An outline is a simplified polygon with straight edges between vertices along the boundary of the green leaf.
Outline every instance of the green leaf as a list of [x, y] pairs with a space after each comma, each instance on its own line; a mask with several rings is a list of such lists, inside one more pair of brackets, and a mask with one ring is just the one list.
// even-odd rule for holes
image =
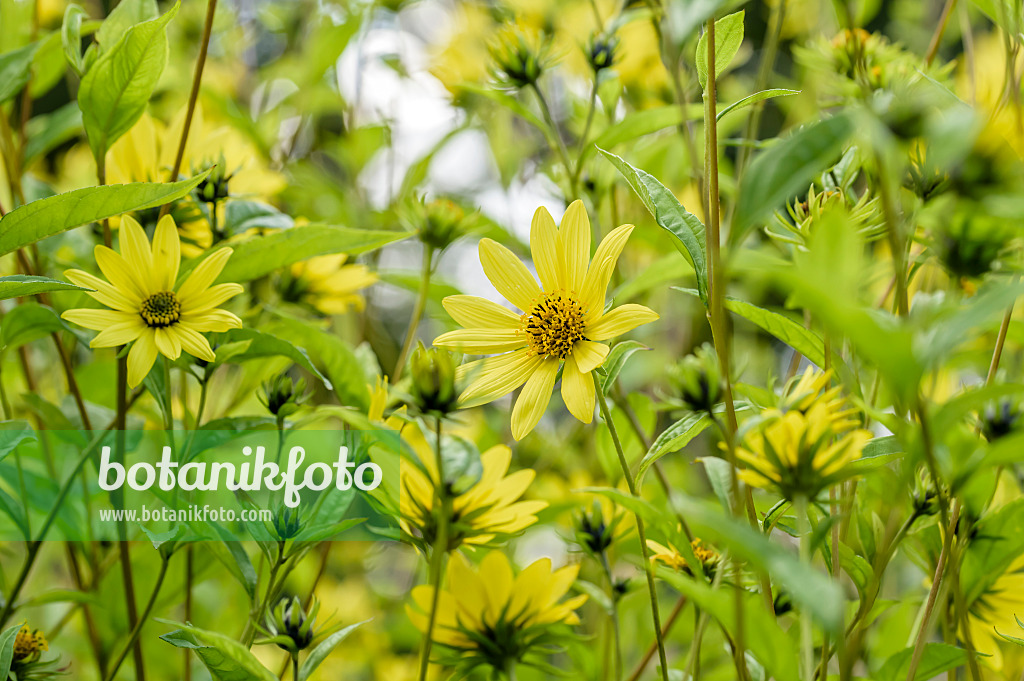
[[275, 356], [286, 357], [321, 380], [329, 390], [332, 386], [331, 382], [312, 364], [306, 350], [276, 335], [255, 330], [256, 329], [232, 329], [217, 336], [218, 349], [215, 364], [229, 362], [233, 363]]
[[13, 420], [0, 423], [0, 462], [23, 442], [29, 440], [35, 440], [36, 436], [28, 422], [23, 420]]
[[679, 450], [686, 446], [690, 441], [706, 429], [711, 423], [710, 417], [704, 413], [691, 413], [687, 414], [664, 430], [652, 444], [650, 448], [640, 463], [637, 473], [637, 479], [640, 479], [653, 464], [665, 455]]
[[237, 200], [228, 202], [225, 208], [224, 231], [229, 235], [243, 234], [252, 229], [286, 229], [294, 226], [294, 220], [289, 216], [267, 204], [256, 201]]
[[[6, 514], [15, 524], [20, 532], [19, 537], [25, 540], [29, 540], [31, 536], [30, 530], [23, 506], [0, 488], [0, 513]], [[0, 532], [0, 540], [7, 541], [14, 539], [10, 536], [7, 536], [4, 532]]]
[[676, 197], [654, 177], [642, 170], [635, 168], [619, 157], [604, 150], [598, 150], [619, 170], [660, 226], [673, 237], [673, 243], [693, 267], [696, 274], [697, 284], [701, 299], [706, 307], [708, 303], [708, 275], [706, 259], [705, 227], [697, 217], [685, 210]]
[[358, 359], [347, 343], [339, 336], [325, 331], [313, 324], [297, 319], [288, 319], [268, 327], [268, 332], [280, 338], [289, 340], [307, 350], [330, 380], [334, 390], [343, 405], [356, 406], [364, 410], [369, 405], [369, 393], [366, 376]]
[[0, 679], [4, 680], [8, 679], [13, 659], [13, 650], [18, 632], [21, 628], [22, 624], [15, 624], [4, 630], [0, 635]]
[[765, 90], [749, 95], [721, 109], [716, 116], [716, 121], [721, 121], [726, 114], [768, 99], [799, 94], [801, 91], [795, 90], [778, 88]]
[[255, 599], [258, 579], [255, 569], [248, 554], [245, 550], [243, 545], [229, 530], [218, 524], [212, 522], [208, 524], [214, 529], [221, 539], [221, 543], [215, 544], [215, 554], [244, 588], [250, 600]]
[[137, 183], [84, 188], [34, 201], [19, 207], [0, 219], [0, 256], [9, 253], [40, 240], [79, 226], [121, 214], [160, 206], [184, 196], [200, 183], [209, 174], [208, 170], [192, 178], [173, 183]]
[[176, 647], [193, 650], [206, 666], [215, 681], [277, 681], [277, 677], [259, 662], [251, 652], [235, 640], [219, 633], [165, 620], [158, 621], [180, 627], [175, 631], [160, 636], [160, 639]]
[[[62, 48], [67, 62], [75, 73], [81, 78], [84, 74], [85, 68], [81, 50], [82, 31], [81, 30], [83, 18], [87, 16], [86, 12], [78, 5], [71, 4], [66, 8], [61, 29]], [[120, 9], [120, 4], [112, 13], [116, 12]]]
[[71, 102], [51, 113], [36, 116], [29, 120], [26, 129], [28, 139], [25, 150], [25, 167], [29, 166], [36, 160], [44, 156], [62, 144], [76, 138], [82, 130], [82, 117], [81, 112], [76, 102]]
[[603, 390], [607, 392], [615, 382], [629, 358], [638, 351], [651, 349], [636, 341], [628, 340], [616, 344], [611, 350], [603, 366], [606, 373], [602, 381]]
[[370, 620], [365, 621], [353, 624], [338, 631], [324, 639], [319, 645], [311, 651], [302, 664], [299, 670], [298, 677], [298, 681], [307, 681], [315, 670], [342, 641], [353, 631]]
[[0, 352], [5, 352], [15, 348], [64, 329], [63, 323], [53, 309], [36, 303], [26, 303], [17, 306], [4, 316], [0, 324]]
[[743, 176], [730, 237], [732, 245], [740, 243], [752, 225], [771, 213], [798, 191], [806, 191], [807, 186], [826, 169], [834, 164], [853, 128], [852, 120], [848, 116], [838, 115], [809, 126], [765, 150], [756, 156]]
[[0, 277], [0, 300], [5, 300], [13, 298], [30, 296], [49, 292], [74, 290], [83, 291], [90, 291], [90, 289], [61, 281], [39, 276], [15, 275]]
[[[949, 644], [932, 642], [926, 643], [916, 672], [913, 681], [927, 681], [936, 677], [945, 672], [963, 665], [967, 663], [967, 655], [965, 650]], [[875, 675], [876, 681], [906, 681], [914, 648], [909, 647], [889, 657]]]
[[[178, 0], [167, 13], [158, 18], [134, 25], [106, 52], [91, 66], [82, 80], [78, 94], [78, 101], [83, 113], [83, 122], [96, 163], [101, 163], [111, 145], [134, 125], [142, 115], [166, 65], [168, 50], [166, 25], [176, 14], [181, 4]], [[102, 26], [97, 37], [104, 32]]]
[[[769, 614], [759, 596], [743, 593], [742, 598], [743, 625], [749, 650], [768, 671], [776, 681], [799, 681], [798, 663], [794, 645], [773, 616]], [[658, 570], [659, 577], [670, 584], [693, 601], [698, 606], [712, 615], [726, 631], [734, 635], [737, 630], [736, 595], [733, 587], [714, 588], [704, 582], [698, 581], [677, 571], [662, 568]]]
[[96, 40], [104, 50], [109, 49], [113, 46], [134, 26], [154, 19], [160, 15], [156, 0], [120, 0], [103, 22], [96, 33]]
[[823, 628], [832, 633], [842, 631], [845, 602], [842, 588], [823, 573], [801, 561], [795, 552], [771, 541], [744, 521], [738, 520], [712, 504], [681, 495], [676, 501], [678, 509], [701, 537], [711, 542], [728, 548], [733, 555], [768, 573], [790, 595], [797, 606], [806, 609]]
[[[244, 241], [232, 246], [235, 252], [216, 281], [243, 283], [266, 275], [279, 269], [315, 256], [339, 253], [356, 255], [408, 237], [410, 233], [359, 229], [321, 225], [308, 225], [283, 230]], [[201, 256], [185, 265], [183, 275], [187, 274], [205, 256]]]
[[688, 40], [693, 32], [724, 7], [728, 7], [743, 3], [735, 0], [690, 0], [686, 2], [679, 2], [667, 3], [665, 7], [666, 15], [666, 21], [676, 42], [680, 44]]
[[664, 129], [680, 125], [690, 118], [699, 117], [702, 113], [703, 107], [697, 103], [685, 110], [676, 105], [640, 110], [626, 114], [623, 119], [604, 130], [593, 143], [586, 148], [583, 155], [584, 160], [597, 149], [611, 149], [618, 145]]
[[[743, 39], [744, 31], [743, 23], [745, 12], [741, 11], [727, 15], [715, 21], [715, 67], [716, 77], [721, 75], [726, 70], [738, 51]], [[706, 89], [708, 73], [707, 51], [707, 31], [700, 36], [697, 44], [696, 61], [699, 82], [702, 89]]]
[[32, 43], [21, 48], [0, 55], [0, 104], [4, 103], [19, 93], [29, 81], [33, 57], [40, 43]]

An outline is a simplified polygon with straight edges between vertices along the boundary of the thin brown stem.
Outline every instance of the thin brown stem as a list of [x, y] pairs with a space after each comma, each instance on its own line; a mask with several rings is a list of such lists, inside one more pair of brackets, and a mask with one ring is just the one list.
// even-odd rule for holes
[[944, 33], [947, 27], [952, 12], [956, 5], [957, 0], [946, 0], [946, 1], [939, 19], [939, 22], [933, 34], [925, 56], [925, 64], [929, 66], [932, 64], [936, 56]]
[[[196, 63], [183, 127], [169, 181], [177, 181], [180, 173], [189, 134], [197, 102], [208, 51], [217, 4], [217, 0], [207, 0], [207, 9], [199, 53]], [[171, 204], [167, 203], [161, 207], [160, 216], [163, 217], [169, 213]]]

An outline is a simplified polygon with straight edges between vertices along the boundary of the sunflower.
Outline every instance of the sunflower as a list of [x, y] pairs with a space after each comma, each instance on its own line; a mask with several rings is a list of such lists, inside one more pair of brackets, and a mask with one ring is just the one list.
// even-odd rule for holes
[[518, 314], [497, 303], [476, 296], [458, 295], [444, 298], [444, 308], [464, 328], [440, 335], [433, 344], [475, 354], [496, 355], [459, 366], [458, 377], [472, 379], [460, 398], [460, 407], [483, 405], [524, 386], [512, 412], [512, 435], [519, 441], [534, 428], [545, 411], [559, 371], [563, 366], [561, 392], [567, 408], [579, 421], [590, 423], [595, 409], [595, 387], [592, 372], [603, 363], [610, 349], [603, 342], [659, 318], [655, 312], [638, 304], [626, 304], [605, 312], [605, 293], [615, 264], [634, 226], [622, 224], [603, 239], [590, 262], [591, 226], [582, 202], [578, 200], [569, 205], [559, 228], [543, 206], [534, 213], [531, 230], [531, 251], [541, 285], [511, 251], [490, 239], [480, 240], [479, 253], [484, 272], [496, 289], [513, 305], [523, 311]]
[[737, 458], [748, 467], [738, 473], [744, 482], [753, 486], [776, 490], [785, 498], [792, 501], [800, 497], [813, 499], [822, 489], [853, 475], [849, 464], [858, 459], [872, 435], [865, 429], [854, 429], [843, 408], [845, 401], [830, 390], [807, 401], [801, 400], [802, 409], [796, 408], [781, 414], [773, 409], [766, 412], [766, 417], [755, 424], [757, 429], [748, 434], [736, 451]]
[[111, 310], [77, 309], [65, 311], [61, 317], [86, 328], [101, 331], [90, 343], [90, 347], [112, 347], [133, 343], [127, 359], [129, 387], [136, 387], [146, 378], [159, 353], [173, 360], [184, 351], [200, 360], [213, 361], [215, 356], [203, 332], [219, 332], [241, 327], [240, 318], [216, 307], [244, 290], [241, 285], [234, 283], [212, 285], [233, 253], [230, 248], [219, 249], [199, 263], [180, 285], [176, 285], [180, 264], [180, 239], [173, 219], [167, 215], [158, 222], [151, 245], [139, 222], [125, 215], [120, 232], [120, 253], [99, 244], [94, 251], [97, 264], [107, 281], [81, 270], [67, 270], [64, 275], [74, 284], [95, 290], [88, 294]]
[[[512, 451], [504, 445], [497, 445], [481, 454], [482, 473], [480, 479], [468, 489], [454, 496], [449, 527], [449, 551], [463, 544], [474, 545], [488, 544], [497, 535], [515, 534], [535, 523], [537, 519], [535, 514], [547, 507], [547, 503], [542, 501], [519, 501], [535, 477], [534, 470], [526, 469], [508, 474]], [[423, 467], [412, 464], [402, 466], [400, 474], [400, 504], [401, 524], [406, 533], [427, 545], [433, 545], [438, 525], [435, 488], [438, 478], [434, 452], [415, 426], [405, 429], [405, 438], [417, 453]]]
[[38, 660], [42, 653], [50, 650], [44, 634], [39, 629], [31, 630], [27, 623], [23, 623], [15, 638], [12, 654], [14, 663], [25, 664]]
[[[653, 540], [647, 540], [647, 547], [651, 553], [650, 557], [651, 563], [661, 563], [675, 570], [682, 571], [692, 575], [690, 567], [682, 553], [670, 542], [667, 547]], [[719, 554], [714, 550], [705, 546], [699, 538], [694, 538], [690, 543], [695, 557], [701, 562], [705, 574], [711, 574], [719, 559]]]
[[352, 309], [359, 311], [364, 308], [365, 303], [359, 292], [377, 281], [378, 277], [364, 265], [358, 264], [345, 265], [347, 254], [334, 254], [314, 257], [292, 265], [282, 282], [282, 297], [288, 302], [308, 304], [323, 315], [334, 315], [343, 314]]
[[[497, 670], [504, 670], [532, 655], [546, 650], [559, 639], [552, 629], [557, 626], [578, 624], [579, 620], [574, 611], [587, 600], [586, 594], [562, 600], [575, 582], [579, 569], [577, 564], [552, 571], [551, 559], [543, 558], [533, 563], [516, 576], [507, 557], [501, 552], [491, 551], [476, 568], [461, 553], [449, 564], [448, 589], [438, 593], [436, 624], [433, 634], [435, 642], [455, 651], [461, 658], [460, 665], [469, 668], [483, 664]], [[428, 613], [434, 595], [433, 586], [417, 586], [412, 592], [413, 604], [406, 607], [414, 626], [424, 633], [428, 630]]]

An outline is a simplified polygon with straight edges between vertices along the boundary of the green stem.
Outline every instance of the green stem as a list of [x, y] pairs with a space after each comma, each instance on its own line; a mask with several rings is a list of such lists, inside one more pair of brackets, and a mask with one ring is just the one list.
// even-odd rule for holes
[[[136, 648], [141, 630], [152, 611], [158, 596], [168, 569], [169, 558], [162, 558], [160, 568], [151, 595], [141, 615], [133, 627], [127, 642], [107, 672], [106, 681], [113, 681], [120, 667], [123, 663], [129, 651]], [[138, 678], [142, 678], [138, 668], [136, 674]]]
[[285, 563], [283, 555], [283, 546], [279, 542], [278, 547], [278, 554], [269, 572], [267, 588], [263, 599], [260, 600], [259, 605], [246, 624], [241, 640], [242, 644], [248, 648], [252, 647], [257, 631], [256, 627], [264, 618], [268, 605], [273, 598], [280, 569]]
[[[657, 592], [652, 565], [649, 558], [645, 528], [643, 521], [639, 513], [634, 512], [635, 519], [647, 583], [652, 612], [652, 616], [661, 667], [661, 673], [663, 681], [669, 681], [667, 657], [665, 650], [657, 598]], [[618, 458], [620, 466], [630, 494], [635, 498], [640, 498], [620, 441], [614, 422], [609, 411], [606, 398], [600, 381], [595, 381], [598, 405], [613, 442]]]
[[95, 451], [102, 439], [114, 424], [113, 422], [102, 433], [98, 433], [86, 448], [74, 465], [70, 475], [61, 487], [42, 526], [37, 534], [36, 539], [29, 543], [26, 558], [21, 570], [16, 578], [0, 613], [0, 627], [6, 624], [14, 609], [17, 600], [42, 546], [42, 542], [53, 525], [62, 506], [79, 472]]
[[587, 141], [594, 117], [596, 108], [598, 84], [597, 77], [596, 72], [591, 90], [587, 116], [584, 128], [579, 141], [579, 147], [577, 151], [577, 159], [572, 174], [572, 185], [578, 186], [580, 177], [582, 173], [583, 162], [583, 158], [587, 145]]
[[293, 677], [293, 681], [298, 681], [299, 677], [299, 658], [297, 653], [292, 653], [291, 658]]
[[532, 83], [531, 86], [537, 97], [543, 117], [549, 128], [550, 136], [555, 142], [554, 146], [562, 161], [570, 184], [570, 199], [577, 198], [578, 193], [576, 176], [565, 145], [562, 139], [547, 102], [537, 83]]
[[[799, 625], [800, 629], [800, 657], [802, 668], [801, 677], [810, 680], [815, 679], [815, 671], [813, 659], [813, 633], [811, 616], [808, 608], [802, 607], [800, 611]], [[808, 498], [800, 494], [793, 500], [799, 527], [800, 560], [806, 565], [811, 566], [811, 533]]]
[[938, 593], [946, 571], [947, 560], [960, 513], [960, 506], [959, 499], [954, 500], [950, 521], [947, 527], [932, 583], [926, 602], [922, 620], [917, 635], [907, 675], [907, 681], [914, 681], [924, 650], [924, 645], [928, 637], [930, 621]]
[[619, 621], [618, 598], [615, 592], [615, 582], [606, 552], [602, 551], [600, 554], [601, 564], [609, 585], [609, 595], [611, 606], [611, 619], [613, 638], [614, 671], [612, 678], [618, 681], [622, 678], [623, 669], [620, 626]]
[[416, 333], [424, 312], [429, 293], [430, 281], [433, 263], [433, 258], [435, 250], [432, 246], [424, 245], [424, 250], [419, 289], [405, 338], [392, 375], [392, 384], [397, 384], [406, 364], [416, 337]]
[[419, 681], [425, 681], [428, 673], [441, 586], [445, 570], [448, 547], [448, 522], [451, 515], [451, 500], [447, 490], [442, 451], [442, 422], [439, 416], [435, 424], [435, 454], [438, 479], [435, 487], [434, 504], [441, 511], [438, 520], [437, 532], [431, 554], [429, 569], [429, 581], [432, 588], [431, 604], [428, 616], [428, 623], [420, 653], [418, 677]]

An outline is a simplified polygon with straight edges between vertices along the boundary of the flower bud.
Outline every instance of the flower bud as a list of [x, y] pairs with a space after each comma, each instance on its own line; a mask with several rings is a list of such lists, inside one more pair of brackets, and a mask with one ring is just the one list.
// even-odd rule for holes
[[262, 390], [258, 398], [271, 414], [281, 421], [297, 411], [300, 406], [310, 396], [306, 391], [306, 383], [303, 378], [294, 383], [290, 377], [282, 374], [262, 384]]
[[578, 514], [576, 518], [576, 542], [587, 551], [596, 555], [602, 554], [610, 547], [614, 540], [613, 530], [615, 522], [607, 523], [600, 504], [595, 502], [590, 512], [584, 511]]
[[1008, 400], [1004, 400], [997, 404], [989, 406], [986, 410], [981, 422], [982, 432], [988, 442], [993, 442], [1010, 434], [1017, 428], [1021, 421], [1021, 412], [1019, 406], [1013, 404]]
[[413, 226], [417, 231], [420, 240], [425, 244], [438, 250], [444, 250], [465, 233], [467, 217], [462, 207], [454, 201], [447, 199], [434, 199], [429, 201], [422, 200], [414, 202], [413, 211]]
[[451, 353], [436, 348], [426, 349], [421, 342], [411, 357], [412, 395], [415, 407], [422, 413], [444, 416], [456, 409], [457, 395], [455, 384], [455, 362]]
[[489, 50], [493, 63], [494, 75], [501, 84], [517, 88], [523, 88], [536, 84], [545, 69], [545, 46], [536, 46], [535, 41], [518, 29], [510, 29], [502, 32], [497, 41], [491, 45]]
[[589, 41], [587, 48], [587, 55], [589, 63], [595, 74], [614, 65], [617, 50], [619, 43], [619, 38], [613, 35], [594, 34]]
[[215, 203], [229, 198], [229, 183], [234, 174], [226, 171], [226, 162], [222, 153], [207, 177], [198, 184], [195, 190], [200, 201], [206, 203]]
[[315, 639], [316, 633], [314, 629], [320, 604], [316, 597], [312, 600], [309, 610], [304, 610], [298, 597], [290, 599], [283, 598], [267, 618], [267, 631], [270, 635], [269, 639], [260, 643], [273, 643], [283, 649], [295, 654], [310, 647]]
[[682, 399], [689, 409], [699, 412], [710, 412], [719, 401], [723, 388], [723, 380], [715, 351], [711, 345], [705, 343], [692, 354], [684, 358], [672, 371], [672, 377]]

